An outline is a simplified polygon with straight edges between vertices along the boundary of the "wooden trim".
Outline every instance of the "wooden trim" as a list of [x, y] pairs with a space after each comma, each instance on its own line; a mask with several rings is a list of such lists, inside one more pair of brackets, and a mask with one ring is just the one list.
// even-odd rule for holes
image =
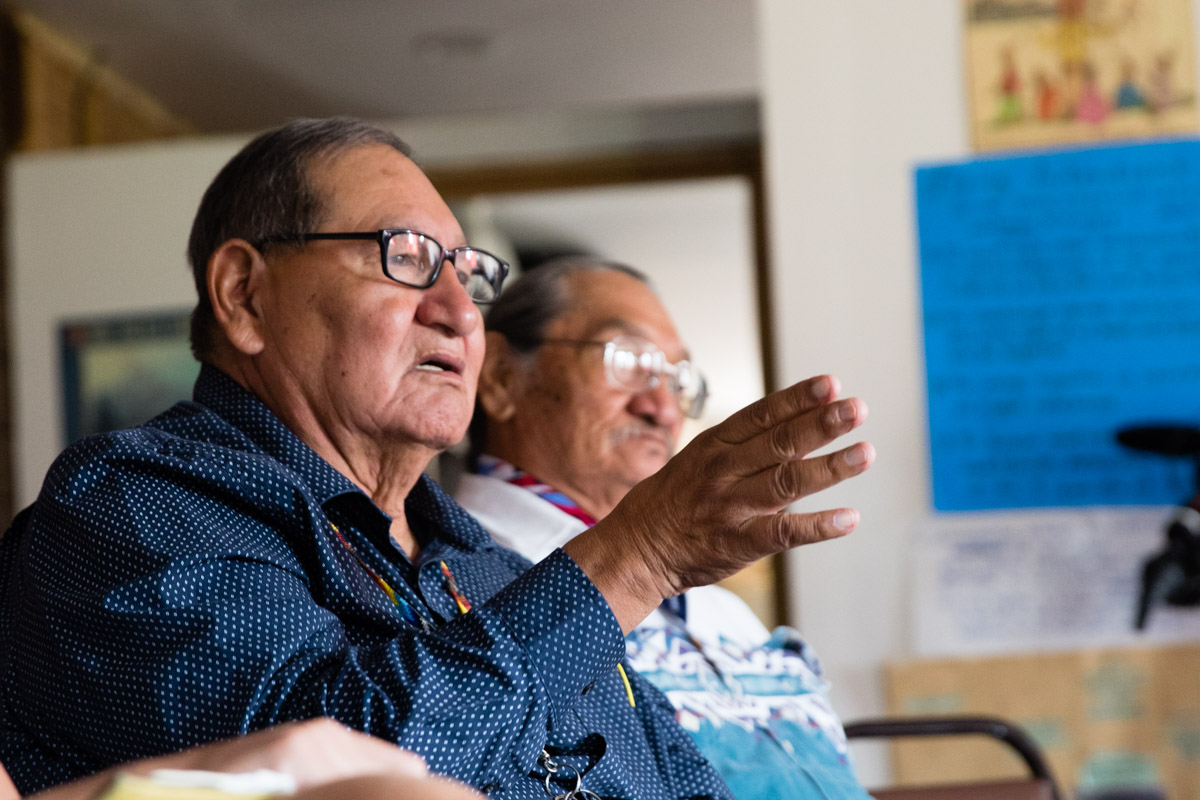
[[[764, 388], [768, 393], [778, 389], [774, 345], [765, 192], [760, 145], [756, 142], [739, 142], [715, 146], [681, 147], [504, 165], [489, 164], [470, 167], [430, 168], [426, 173], [442, 195], [450, 201], [486, 194], [502, 194], [732, 176], [741, 176], [750, 181], [753, 224], [752, 239], [759, 327], [758, 335], [763, 361]], [[770, 558], [774, 608], [778, 624], [788, 624], [790, 617], [787, 584], [788, 571], [785, 555]]]
[[101, 91], [106, 101], [120, 106], [126, 114], [136, 118], [149, 128], [165, 131], [167, 135], [180, 135], [194, 132], [194, 127], [169, 110], [160, 102], [110, 68], [94, 53], [86, 51], [29, 12], [16, 12], [13, 22], [26, 41], [34, 43], [41, 53], [62, 63], [85, 82], [84, 91]]
[[24, 134], [17, 147], [21, 151], [38, 151], [94, 144], [109, 144], [167, 138], [195, 132], [193, 127], [176, 116], [161, 103], [125, 79], [104, 63], [103, 52], [84, 50], [29, 12], [16, 11], [11, 14], [12, 23], [18, 33], [23, 72], [21, 89], [24, 100]]
[[0, 154], [6, 156], [14, 150], [22, 135], [24, 126], [24, 106], [23, 89], [24, 81], [23, 60], [21, 56], [21, 37], [9, 12], [0, 7]]
[[7, 180], [10, 157], [24, 133], [24, 77], [19, 33], [9, 12], [0, 7], [0, 536], [13, 515], [13, 501], [14, 497], [10, 366], [9, 295]]
[[743, 175], [754, 180], [760, 175], [760, 150], [757, 144], [739, 143], [720, 147], [677, 148], [503, 165], [484, 165], [462, 168], [430, 168], [426, 173], [442, 194], [448, 198], [465, 197], [482, 194], [536, 191], [552, 189], [715, 177], [727, 175]]

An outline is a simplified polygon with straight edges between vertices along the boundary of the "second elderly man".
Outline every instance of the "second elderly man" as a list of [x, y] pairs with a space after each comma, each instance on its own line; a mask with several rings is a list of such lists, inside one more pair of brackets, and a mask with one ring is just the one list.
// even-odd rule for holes
[[[624, 266], [582, 256], [555, 260], [528, 271], [499, 298], [486, 315], [487, 347], [471, 434], [473, 473], [463, 477], [454, 496], [502, 543], [536, 563], [609, 514], [634, 486], [663, 467], [674, 453], [685, 417], [700, 417], [707, 391], [704, 377], [691, 362], [670, 317], [643, 274]], [[678, 719], [741, 800], [798, 800], [815, 797], [868, 798], [851, 769], [842, 725], [830, 705], [818, 661], [796, 632], [783, 627], [771, 634], [737, 596], [717, 586], [704, 586], [665, 601], [626, 638], [628, 662], [668, 696]]]

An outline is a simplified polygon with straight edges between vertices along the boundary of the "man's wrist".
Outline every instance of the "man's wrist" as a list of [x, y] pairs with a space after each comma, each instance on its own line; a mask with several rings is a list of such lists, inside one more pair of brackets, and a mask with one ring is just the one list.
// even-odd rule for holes
[[641, 553], [622, 546], [623, 536], [617, 531], [611, 529], [613, 524], [603, 521], [566, 543], [563, 548], [602, 594], [620, 625], [623, 633], [628, 633], [657, 607], [667, 595], [674, 594], [661, 575], [655, 572]]

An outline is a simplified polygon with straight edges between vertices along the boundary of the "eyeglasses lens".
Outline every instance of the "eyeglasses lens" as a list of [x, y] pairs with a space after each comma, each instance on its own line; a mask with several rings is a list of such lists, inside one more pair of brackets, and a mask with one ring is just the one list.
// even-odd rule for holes
[[430, 284], [441, 258], [441, 245], [431, 238], [419, 233], [408, 231], [394, 233], [389, 240], [386, 264], [388, 274], [395, 280], [416, 287], [424, 287]]
[[634, 392], [640, 392], [652, 388], [657, 384], [659, 369], [655, 363], [654, 355], [656, 351], [647, 343], [639, 343], [633, 340], [621, 338], [610, 343], [608, 362], [610, 376], [617, 387]]
[[496, 298], [503, 269], [500, 260], [486, 252], [463, 246], [451, 252], [451, 258], [458, 277], [469, 296], [476, 302], [491, 302]]
[[431, 286], [444, 256], [452, 262], [458, 279], [472, 300], [479, 302], [491, 302], [496, 298], [505, 269], [501, 261], [487, 252], [468, 247], [461, 247], [446, 253], [439, 242], [426, 235], [409, 231], [394, 233], [388, 241], [387, 271], [392, 278], [402, 283], [420, 288]]
[[706, 393], [706, 383], [699, 373], [688, 361], [681, 361], [676, 364], [668, 362], [664, 353], [651, 344], [632, 337], [619, 337], [608, 344], [606, 355], [606, 363], [610, 379], [615, 386], [633, 392], [642, 392], [654, 388], [665, 377], [668, 386], [679, 402], [682, 411], [691, 418], [698, 418], [702, 412]]

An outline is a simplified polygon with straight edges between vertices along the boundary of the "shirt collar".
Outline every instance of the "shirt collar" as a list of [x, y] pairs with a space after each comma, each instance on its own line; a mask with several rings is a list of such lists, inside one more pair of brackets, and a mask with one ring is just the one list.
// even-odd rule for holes
[[[323, 459], [282, 422], [259, 398], [216, 367], [203, 363], [193, 391], [193, 399], [213, 411], [239, 430], [268, 456], [292, 471], [311, 488], [315, 498], [322, 506], [338, 496], [356, 494], [371, 500], [358, 486]], [[418, 518], [428, 524], [442, 542], [467, 550], [477, 549], [492, 541], [486, 531], [427, 475], [422, 474], [405, 501], [411, 525]]]
[[193, 390], [193, 399], [213, 411], [244, 434], [267, 455], [295, 473], [302, 481], [310, 486], [317, 500], [323, 505], [333, 497], [361, 491], [355, 484], [325, 461], [281, 421], [259, 398], [216, 367], [203, 364]]
[[525, 489], [531, 492], [567, 514], [579, 520], [589, 527], [594, 526], [598, 521], [567, 495], [500, 458], [486, 454], [481, 454], [476, 458], [475, 469], [478, 474], [495, 478]]
[[474, 550], [495, 546], [490, 534], [460, 505], [452, 498], [428, 475], [423, 473], [406, 500], [406, 510], [411, 525], [419, 524], [418, 519], [429, 525], [441, 541], [464, 550]]

